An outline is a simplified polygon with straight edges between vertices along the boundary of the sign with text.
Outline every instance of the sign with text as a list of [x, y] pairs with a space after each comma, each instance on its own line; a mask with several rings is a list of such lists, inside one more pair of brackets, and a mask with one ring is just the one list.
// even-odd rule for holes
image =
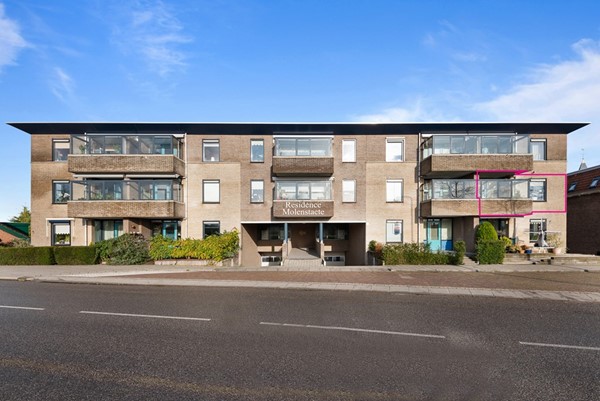
[[311, 200], [289, 200], [291, 201], [284, 200], [273, 202], [273, 217], [296, 218], [328, 218], [333, 216], [333, 200], [317, 200], [319, 201]]

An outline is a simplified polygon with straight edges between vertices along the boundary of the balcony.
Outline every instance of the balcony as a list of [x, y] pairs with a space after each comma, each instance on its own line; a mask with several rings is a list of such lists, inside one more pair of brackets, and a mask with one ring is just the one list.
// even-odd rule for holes
[[274, 175], [279, 176], [332, 176], [334, 169], [334, 161], [331, 149], [332, 147], [331, 138], [327, 137], [284, 137], [275, 139], [275, 144], [272, 169]]
[[333, 216], [334, 212], [334, 202], [332, 198], [331, 181], [327, 180], [278, 180], [275, 184], [275, 191], [273, 205], [273, 217], [284, 218], [328, 218]]
[[505, 171], [509, 176], [512, 171], [531, 171], [533, 167], [533, 156], [529, 151], [529, 137], [525, 135], [503, 134], [505, 135], [433, 135], [424, 142], [421, 147], [422, 158], [421, 167], [421, 175], [427, 178], [432, 178], [465, 175], [480, 170], [496, 171], [500, 172]]
[[122, 173], [161, 174], [176, 174], [181, 176], [185, 175], [185, 166], [182, 159], [183, 145], [181, 140], [172, 136], [162, 135], [88, 135], [84, 136], [73, 136], [72, 148], [68, 157], [68, 170], [75, 174]]
[[496, 216], [501, 217], [526, 215], [532, 212], [532, 201], [529, 195], [529, 180], [479, 180], [478, 185], [476, 180], [431, 180], [425, 184], [421, 206], [421, 216], [426, 217], [482, 216]]
[[91, 218], [183, 218], [185, 214], [184, 205], [181, 201], [181, 184], [176, 180], [89, 180], [85, 181], [73, 181], [71, 199], [68, 203], [68, 217]]

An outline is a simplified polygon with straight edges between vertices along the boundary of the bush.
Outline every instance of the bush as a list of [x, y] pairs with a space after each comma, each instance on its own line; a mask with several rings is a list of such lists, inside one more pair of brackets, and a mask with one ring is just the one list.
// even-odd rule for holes
[[96, 247], [92, 246], [65, 246], [61, 247], [55, 247], [53, 248], [56, 264], [61, 265], [88, 265], [97, 264], [99, 260]]
[[152, 237], [150, 241], [149, 248], [149, 256], [154, 260], [172, 259], [172, 253], [175, 241], [169, 238], [160, 235]]
[[463, 241], [457, 241], [455, 242], [454, 243], [454, 253], [455, 254], [450, 257], [450, 262], [454, 265], [460, 265], [464, 264], [464, 258], [466, 251], [466, 243]]
[[504, 259], [505, 251], [505, 246], [504, 241], [500, 240], [480, 240], [477, 245], [477, 259], [480, 264], [502, 264]]
[[483, 241], [490, 240], [498, 240], [498, 235], [495, 229], [491, 223], [487, 221], [484, 221], [477, 226], [475, 236], [475, 242], [476, 244], [483, 240]]
[[212, 235], [202, 240], [194, 239], [185, 239], [173, 240], [162, 237], [154, 237], [150, 242], [150, 247], [149, 254], [154, 260], [167, 259], [195, 259], [221, 261], [236, 256], [239, 250], [239, 235], [236, 229], [229, 232], [226, 231], [221, 234]]
[[449, 264], [451, 255], [440, 252], [432, 252], [428, 244], [424, 245], [413, 243], [407, 243], [405, 244], [388, 244], [383, 247], [382, 258], [386, 265], [398, 265], [402, 264], [415, 265], [422, 265], [429, 264], [433, 265], [444, 264]]
[[141, 235], [133, 234], [124, 234], [119, 237], [99, 242], [96, 246], [98, 251], [98, 255], [101, 260], [109, 264], [118, 265], [143, 264], [150, 260], [148, 243]]
[[506, 253], [507, 252], [509, 252], [513, 246], [513, 243], [511, 239], [505, 236], [501, 236], [499, 239], [504, 243]]
[[54, 252], [52, 247], [23, 247], [19, 248], [4, 248], [0, 249], [0, 265], [51, 265], [55, 264]]

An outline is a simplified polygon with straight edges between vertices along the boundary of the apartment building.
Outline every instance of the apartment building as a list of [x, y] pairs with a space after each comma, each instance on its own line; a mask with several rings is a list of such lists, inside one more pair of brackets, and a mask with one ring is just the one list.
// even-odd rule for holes
[[386, 243], [418, 242], [429, 244], [433, 250], [450, 250], [457, 239], [466, 241], [468, 250], [474, 250], [474, 230], [481, 220], [490, 220], [498, 232], [522, 243], [534, 243], [542, 229], [566, 234], [566, 135], [586, 125], [579, 123], [84, 123], [8, 123], [31, 135], [31, 236], [33, 245], [82, 245], [128, 233], [198, 238], [237, 228], [241, 237], [241, 265], [280, 264], [295, 258], [313, 257], [328, 265], [361, 265], [367, 263], [367, 247], [370, 240]]
[[568, 216], [567, 245], [569, 252], [585, 254], [600, 255], [600, 241], [598, 225], [600, 222], [600, 166], [588, 167], [583, 160], [579, 169], [568, 174], [568, 187], [567, 191], [568, 199]]

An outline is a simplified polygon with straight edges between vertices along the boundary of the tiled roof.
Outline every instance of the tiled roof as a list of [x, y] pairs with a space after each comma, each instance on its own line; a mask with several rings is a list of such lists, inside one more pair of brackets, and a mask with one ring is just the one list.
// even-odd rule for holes
[[0, 222], [0, 230], [1, 230], [17, 238], [24, 239], [29, 239], [29, 223], [22, 223], [4, 222]]
[[[587, 193], [600, 192], [600, 166], [596, 166], [581, 170], [580, 170], [569, 173], [567, 177], [569, 190], [573, 184], [576, 184], [574, 190], [568, 192], [569, 196], [576, 194]], [[596, 188], [590, 188], [591, 184], [595, 178], [599, 178]]]

